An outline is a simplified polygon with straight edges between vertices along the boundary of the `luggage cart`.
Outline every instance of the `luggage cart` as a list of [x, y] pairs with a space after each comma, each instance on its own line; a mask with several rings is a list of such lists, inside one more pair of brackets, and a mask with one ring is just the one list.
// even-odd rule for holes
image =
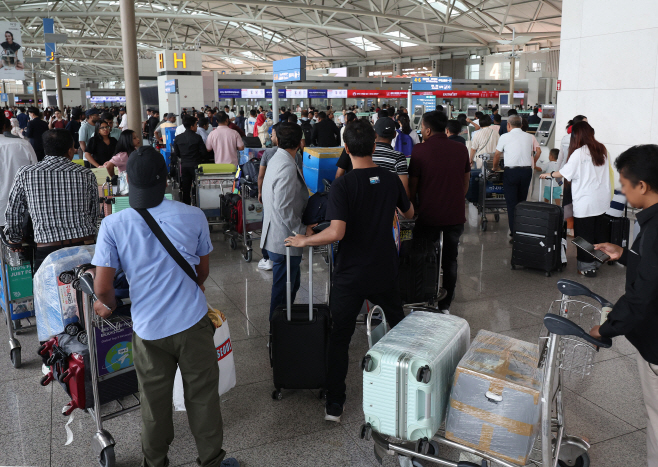
[[[192, 204], [200, 208], [204, 213], [208, 220], [210, 231], [212, 232], [213, 226], [226, 224], [221, 218], [220, 195], [225, 193], [227, 187], [232, 188], [236, 173], [235, 167], [231, 164], [200, 164], [195, 173], [192, 190]], [[182, 192], [179, 198], [182, 199]]]
[[236, 250], [240, 241], [243, 244], [242, 253], [244, 260], [249, 263], [252, 259], [253, 251], [253, 241], [260, 240], [263, 221], [263, 206], [253, 194], [247, 185], [241, 184], [239, 189], [241, 202], [242, 214], [241, 227], [242, 233], [239, 232], [238, 226], [229, 224], [229, 228], [224, 231], [224, 239], [229, 239], [229, 246], [232, 250]]
[[[93, 305], [97, 298], [94, 292], [92, 274], [83, 270], [73, 287], [78, 287], [83, 294], [82, 314], [89, 347], [89, 356], [91, 380], [94, 404], [86, 409], [96, 423], [96, 432], [92, 440], [92, 449], [96, 456], [101, 467], [114, 467], [116, 463], [114, 450], [115, 442], [111, 434], [103, 428], [103, 422], [140, 408], [140, 402], [138, 396], [137, 378], [134, 366], [119, 369], [110, 373], [100, 371], [98, 356], [98, 338], [108, 332], [126, 332], [132, 335], [132, 320], [129, 316], [117, 315], [107, 319], [101, 318], [94, 313]], [[101, 413], [101, 405], [112, 401], [118, 403], [119, 409], [108, 413]], [[132, 396], [136, 404], [127, 406], [119, 399]], [[117, 299], [117, 305], [130, 305], [130, 299]]]
[[[601, 348], [611, 348], [612, 342], [610, 338], [595, 339], [587, 333], [591, 327], [600, 323], [602, 314], [612, 310], [612, 304], [580, 284], [573, 281], [562, 279], [557, 282], [557, 288], [562, 294], [562, 298], [553, 302], [543, 320], [544, 325], [539, 338], [538, 366], [543, 372], [543, 383], [541, 391], [541, 418], [538, 440], [530, 455], [529, 464], [547, 467], [588, 467], [590, 463], [588, 452], [590, 445], [585, 439], [566, 434], [563, 400], [563, 380], [567, 378], [583, 378], [590, 374], [596, 352]], [[368, 423], [361, 426], [360, 438], [368, 440], [373, 439], [375, 455], [381, 464], [384, 454], [398, 454], [400, 466], [412, 466], [414, 460], [422, 460], [449, 467], [489, 467], [492, 463], [506, 467], [519, 467], [518, 465], [491, 455], [476, 448], [449, 440], [440, 430], [432, 439], [425, 438], [410, 442], [388, 438], [374, 431]], [[465, 461], [454, 462], [440, 457], [440, 444], [483, 459], [481, 464]], [[592, 300], [585, 302], [582, 296]], [[372, 329], [369, 321], [368, 330]]]
[[482, 160], [481, 174], [479, 178], [479, 190], [478, 201], [476, 205], [481, 218], [481, 223], [480, 227], [482, 231], [486, 231], [488, 222], [487, 217], [487, 213], [493, 213], [495, 222], [499, 222], [501, 213], [507, 212], [507, 205], [504, 196], [504, 192], [502, 182], [503, 172], [495, 172], [493, 166], [493, 154], [484, 154], [480, 156]]
[[[29, 319], [35, 317], [33, 296], [32, 271], [33, 265], [31, 260], [32, 254], [31, 246], [27, 244], [22, 244], [23, 252], [14, 252], [5, 237], [3, 232], [0, 228], [0, 307], [4, 311], [9, 337], [10, 358], [14, 368], [20, 368], [22, 363], [21, 358], [21, 345], [15, 335], [28, 329], [36, 326], [36, 320], [32, 321]], [[24, 325], [22, 320], [27, 321], [28, 325]]]

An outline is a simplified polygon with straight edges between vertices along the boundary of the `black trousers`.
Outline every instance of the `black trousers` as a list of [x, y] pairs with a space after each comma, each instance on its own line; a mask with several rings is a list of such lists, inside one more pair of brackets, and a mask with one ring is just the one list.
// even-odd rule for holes
[[383, 309], [385, 317], [391, 328], [397, 325], [404, 317], [397, 281], [385, 287], [381, 288], [381, 292], [371, 293], [351, 287], [334, 283], [330, 293], [330, 308], [332, 319], [332, 328], [329, 345], [327, 384], [327, 404], [336, 403], [344, 405], [346, 398], [346, 386], [345, 381], [348, 370], [349, 362], [348, 350], [352, 336], [355, 330], [357, 317], [366, 299], [379, 306]]
[[514, 168], [505, 168], [503, 179], [504, 194], [508, 211], [508, 217], [510, 232], [514, 234], [514, 211], [517, 204], [527, 200], [530, 185], [532, 178], [532, 167], [518, 167]]
[[195, 176], [195, 171], [198, 166], [181, 166], [181, 178], [180, 182], [182, 197], [181, 202], [190, 205], [191, 203], [191, 190]]
[[435, 243], [439, 241], [441, 232], [443, 232], [443, 238], [442, 261], [441, 267], [443, 272], [443, 287], [447, 293], [446, 297], [438, 303], [439, 309], [444, 310], [449, 308], [454, 297], [457, 279], [458, 269], [458, 249], [460, 238], [464, 230], [464, 224], [447, 226], [427, 226], [419, 225], [414, 229], [414, 238], [426, 238]]
[[63, 244], [54, 246], [42, 247], [36, 247], [34, 250], [34, 261], [32, 274], [34, 275], [48, 255], [52, 253], [61, 249], [73, 246], [83, 245], [85, 242], [79, 242], [69, 243], [65, 240]]
[[[609, 241], [608, 220], [604, 214], [598, 216], [584, 217], [574, 217], [574, 233], [576, 237], [580, 237], [593, 244], [601, 243]], [[577, 254], [578, 270], [585, 271], [598, 267], [599, 263], [590, 255], [577, 247]]]

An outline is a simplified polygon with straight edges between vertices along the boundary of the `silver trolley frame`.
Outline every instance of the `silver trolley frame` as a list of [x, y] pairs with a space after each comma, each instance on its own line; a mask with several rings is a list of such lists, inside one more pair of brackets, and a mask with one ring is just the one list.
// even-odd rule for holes
[[232, 250], [236, 250], [238, 246], [238, 242], [242, 242], [242, 255], [244, 260], [248, 263], [252, 261], [253, 255], [253, 242], [261, 239], [262, 225], [262, 219], [260, 223], [255, 223], [256, 225], [260, 224], [261, 229], [255, 228], [248, 230], [252, 225], [246, 222], [247, 199], [258, 199], [251, 196], [250, 188], [240, 183], [239, 190], [242, 202], [242, 234], [239, 234], [237, 231], [230, 228], [224, 231], [224, 239], [229, 239], [229, 246]]
[[[8, 266], [18, 266], [22, 261], [20, 252], [14, 252], [4, 236], [4, 232], [0, 231], [0, 279], [2, 282], [4, 302], [0, 303], [0, 307], [4, 312], [6, 322], [8, 331], [10, 355], [10, 359], [14, 368], [18, 368], [22, 367], [21, 352], [22, 347], [15, 335], [36, 326], [36, 318], [32, 322], [29, 318], [34, 318], [34, 309], [28, 318], [13, 319], [13, 309], [15, 300], [11, 300], [9, 288]], [[29, 257], [31, 254], [31, 246], [27, 244], [21, 244], [23, 250], [28, 252]], [[28, 325], [26, 326], [22, 324], [22, 320], [27, 321]], [[21, 301], [31, 297], [21, 297]]]
[[493, 154], [482, 154], [480, 157], [482, 161], [481, 173], [479, 177], [479, 192], [477, 206], [481, 221], [480, 227], [483, 232], [487, 230], [488, 219], [487, 218], [487, 213], [493, 213], [495, 222], [499, 222], [501, 213], [507, 212], [507, 206], [504, 194], [500, 197], [487, 198], [487, 181], [489, 174], [493, 173]]
[[195, 170], [195, 176], [193, 181], [192, 194], [192, 203], [193, 205], [203, 210], [208, 222], [210, 231], [212, 232], [215, 225], [219, 225], [223, 226], [227, 223], [221, 219], [219, 209], [205, 210], [201, 208], [200, 203], [201, 194], [199, 190], [203, 190], [201, 181], [203, 176], [212, 176], [219, 179], [219, 186], [224, 194], [226, 192], [225, 187], [227, 186], [232, 187], [235, 178], [236, 172], [204, 172], [201, 166]]
[[[539, 340], [538, 368], [543, 369], [543, 383], [541, 393], [541, 419], [538, 440], [527, 463], [537, 466], [555, 467], [562, 466], [589, 465], [589, 443], [581, 437], [566, 435], [563, 399], [563, 379], [568, 378], [582, 378], [590, 374], [595, 354], [599, 348], [609, 348], [613, 344], [609, 338], [595, 339], [589, 335], [586, 329], [601, 322], [601, 316], [612, 309], [612, 304], [579, 283], [562, 279], [557, 282], [558, 289], [562, 294], [562, 298], [553, 302], [544, 318], [544, 325]], [[414, 458], [449, 467], [486, 467], [493, 462], [504, 467], [519, 467], [518, 465], [491, 455], [480, 450], [448, 439], [440, 431], [431, 439], [423, 438], [414, 443], [388, 438], [374, 431], [369, 423], [361, 426], [360, 438], [368, 440], [373, 439], [375, 455], [381, 464], [383, 455], [399, 455], [400, 466], [411, 466]], [[440, 457], [440, 444], [483, 459], [481, 464], [467, 461], [453, 461]], [[587, 297], [598, 303], [585, 302], [580, 297]]]
[[[86, 409], [96, 423], [96, 432], [92, 439], [92, 450], [96, 456], [101, 467], [114, 467], [116, 463], [114, 449], [115, 441], [111, 434], [103, 428], [103, 422], [136, 410], [140, 409], [140, 400], [136, 394], [132, 395], [136, 401], [136, 405], [127, 406], [118, 399], [114, 401], [119, 405], [119, 409], [109, 413], [101, 414], [101, 407], [99, 385], [100, 379], [108, 379], [108, 375], [100, 377], [98, 371], [97, 353], [95, 328], [103, 329], [107, 327], [116, 329], [115, 323], [119, 320], [132, 326], [132, 321], [129, 317], [115, 316], [112, 321], [102, 318], [95, 314], [93, 306], [97, 298], [93, 289], [93, 279], [90, 273], [86, 272], [79, 277], [79, 286], [83, 293], [83, 310], [85, 330], [88, 340], [91, 381], [93, 393], [94, 406]], [[130, 371], [135, 371], [134, 367], [113, 372], [110, 377], [120, 375]], [[129, 299], [117, 300], [117, 305], [127, 305], [131, 303]]]

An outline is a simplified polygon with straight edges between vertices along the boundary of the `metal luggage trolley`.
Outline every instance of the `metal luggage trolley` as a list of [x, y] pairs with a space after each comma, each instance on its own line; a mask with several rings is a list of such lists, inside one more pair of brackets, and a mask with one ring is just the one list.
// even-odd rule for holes
[[[235, 166], [231, 164], [200, 164], [196, 170], [192, 190], [192, 204], [200, 208], [204, 213], [208, 221], [211, 233], [214, 225], [222, 225], [226, 223], [221, 218], [221, 210], [220, 195], [226, 192], [226, 187], [232, 187], [236, 172]], [[182, 199], [181, 195], [178, 199]]]
[[[21, 345], [15, 334], [36, 326], [36, 322], [29, 319], [35, 316], [33, 300], [32, 261], [27, 259], [32, 257], [31, 246], [26, 244], [22, 245], [24, 252], [13, 252], [3, 233], [0, 229], [0, 307], [4, 311], [9, 337], [10, 358], [14, 368], [20, 368], [22, 363], [21, 358]], [[22, 319], [28, 322], [27, 326], [23, 324]]]
[[[73, 285], [83, 292], [84, 325], [88, 340], [91, 381], [94, 403], [93, 407], [87, 407], [86, 411], [90, 414], [96, 423], [96, 432], [92, 440], [92, 449], [96, 456], [101, 467], [114, 467], [116, 462], [114, 448], [115, 442], [111, 434], [103, 428], [103, 422], [140, 408], [140, 402], [137, 394], [138, 390], [136, 373], [133, 365], [110, 372], [102, 371], [98, 361], [99, 338], [108, 333], [112, 333], [116, 336], [126, 334], [126, 339], [132, 339], [132, 319], [128, 316], [116, 315], [108, 319], [101, 318], [94, 313], [93, 304], [97, 299], [93, 287], [93, 279], [90, 273], [84, 272]], [[101, 414], [101, 406], [109, 402], [117, 402], [119, 410]], [[119, 399], [132, 396], [136, 404], [129, 406]], [[130, 305], [130, 299], [117, 299], [117, 306]]]
[[237, 250], [239, 240], [243, 243], [242, 253], [244, 260], [249, 263], [252, 259], [253, 251], [252, 245], [253, 241], [260, 240], [263, 221], [263, 206], [253, 194], [248, 185], [241, 183], [239, 189], [241, 199], [242, 213], [242, 218], [241, 233], [238, 226], [229, 223], [229, 228], [224, 231], [224, 238], [229, 240], [229, 245], [232, 250]]
[[[539, 435], [528, 461], [529, 465], [552, 467], [590, 467], [590, 461], [588, 453], [590, 446], [587, 440], [566, 434], [563, 400], [563, 380], [567, 378], [583, 378], [591, 373], [595, 354], [601, 348], [610, 348], [613, 342], [608, 338], [596, 339], [590, 336], [587, 330], [600, 323], [602, 314], [612, 310], [612, 304], [602, 297], [592, 292], [584, 286], [573, 281], [562, 279], [557, 282], [557, 288], [562, 294], [562, 298], [553, 302], [543, 320], [544, 325], [539, 338], [538, 368], [543, 369], [543, 383], [541, 391], [541, 417]], [[380, 463], [384, 454], [398, 454], [401, 466], [418, 465], [413, 463], [414, 459], [427, 461], [447, 467], [487, 467], [493, 464], [507, 467], [520, 467], [515, 464], [479, 450], [447, 439], [440, 430], [431, 440], [424, 438], [414, 442], [389, 439], [373, 430], [369, 423], [361, 426], [360, 438], [374, 441], [375, 454]], [[483, 459], [481, 464], [467, 461], [452, 461], [440, 457], [440, 444]], [[583, 297], [591, 299], [585, 302]]]
[[505, 213], [507, 209], [502, 182], [502, 172], [497, 172], [493, 170], [493, 154], [484, 154], [480, 156], [482, 163], [481, 174], [479, 178], [479, 190], [478, 201], [476, 205], [481, 218], [481, 230], [486, 232], [488, 223], [487, 216], [487, 212], [494, 214], [495, 221], [499, 223], [500, 217], [500, 213]]

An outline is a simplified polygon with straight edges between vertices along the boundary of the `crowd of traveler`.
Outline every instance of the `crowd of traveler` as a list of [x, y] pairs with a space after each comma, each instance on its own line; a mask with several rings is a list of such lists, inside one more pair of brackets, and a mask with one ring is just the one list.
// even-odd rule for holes
[[[336, 116], [332, 110], [301, 109], [300, 116], [282, 106], [276, 125], [268, 108], [235, 111], [227, 107], [183, 110], [180, 115], [149, 109], [139, 132], [128, 128], [125, 109], [50, 109], [47, 116], [34, 106], [9, 118], [0, 114], [0, 229], [19, 250], [27, 220], [31, 221], [34, 241], [34, 272], [51, 252], [70, 246], [96, 243], [96, 313], [107, 318], [116, 307], [112, 280], [117, 270], [124, 270], [131, 286], [134, 362], [140, 385], [142, 413], [142, 446], [145, 465], [167, 465], [167, 450], [173, 438], [171, 395], [176, 368], [180, 366], [185, 386], [185, 404], [202, 466], [237, 466], [222, 448], [223, 428], [216, 384], [219, 377], [204, 293], [212, 244], [205, 215], [189, 205], [195, 169], [205, 160], [237, 166], [246, 140], [258, 137], [264, 148], [259, 167], [258, 198], [264, 207], [259, 268], [273, 273], [269, 315], [286, 303], [286, 275], [290, 267], [293, 302], [300, 287], [303, 248], [341, 242], [331, 281], [330, 308], [332, 323], [329, 340], [325, 420], [340, 422], [346, 401], [349, 348], [358, 315], [365, 300], [381, 306], [391, 327], [404, 318], [398, 283], [398, 252], [390, 230], [394, 215], [415, 220], [414, 237], [436, 243], [442, 238], [443, 299], [437, 304], [440, 311], [449, 314], [458, 281], [458, 251], [466, 220], [464, 198], [469, 188], [471, 169], [482, 163], [481, 155], [492, 155], [494, 169], [502, 169], [510, 237], [515, 236], [514, 211], [517, 204], [526, 201], [541, 149], [527, 127], [537, 122], [537, 108], [527, 121], [512, 108], [503, 128], [495, 107], [490, 116], [478, 111], [473, 120], [462, 114], [450, 120], [442, 108], [422, 114], [418, 131], [411, 126], [407, 109], [384, 106], [371, 119], [357, 117], [351, 108]], [[593, 337], [625, 335], [637, 349], [641, 383], [650, 420], [647, 430], [650, 456], [658, 457], [658, 345], [653, 335], [658, 324], [658, 297], [656, 269], [658, 262], [658, 146], [637, 146], [621, 154], [615, 162], [623, 191], [632, 206], [644, 210], [637, 215], [641, 233], [630, 249], [608, 244], [604, 213], [609, 209], [614, 182], [610, 155], [584, 116], [579, 115], [569, 122], [567, 136], [550, 153], [550, 163], [542, 178], [565, 179], [564, 199], [565, 217], [574, 217], [574, 233], [628, 267], [626, 290], [603, 325], [591, 329]], [[303, 173], [302, 152], [308, 146], [343, 147], [328, 197], [326, 216], [329, 225], [318, 234], [301, 220], [310, 197]], [[88, 168], [105, 168], [110, 176], [123, 174], [130, 183], [129, 209], [104, 218], [98, 230], [99, 195], [97, 178]], [[179, 164], [182, 202], [163, 200], [170, 171], [156, 147], [167, 144], [167, 128], [176, 128], [171, 150]], [[193, 278], [158, 243], [146, 221], [151, 216], [194, 269]], [[578, 251], [577, 271], [587, 277], [595, 277], [598, 264], [586, 252]], [[158, 280], [154, 263], [169, 271], [168, 281]]]

